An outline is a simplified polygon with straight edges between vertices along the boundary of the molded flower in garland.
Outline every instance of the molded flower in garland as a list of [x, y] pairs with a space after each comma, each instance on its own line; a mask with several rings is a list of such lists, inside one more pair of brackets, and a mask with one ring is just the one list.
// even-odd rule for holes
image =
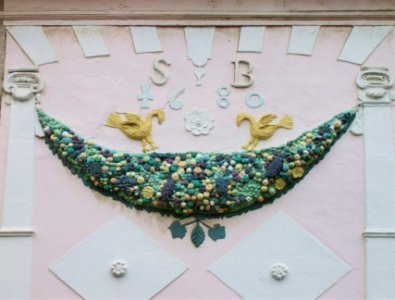
[[195, 135], [208, 135], [209, 131], [214, 127], [214, 121], [206, 112], [200, 111], [194, 111], [190, 113], [185, 117], [186, 124], [185, 125], [187, 131], [191, 132]]

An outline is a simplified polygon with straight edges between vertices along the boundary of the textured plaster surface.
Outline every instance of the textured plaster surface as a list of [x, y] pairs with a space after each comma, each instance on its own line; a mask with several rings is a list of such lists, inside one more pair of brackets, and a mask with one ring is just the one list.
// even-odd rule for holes
[[[139, 143], [128, 139], [119, 131], [103, 126], [108, 113], [116, 110], [141, 113], [136, 97], [140, 84], [149, 83], [149, 76], [153, 74], [152, 63], [155, 58], [164, 57], [171, 61], [168, 83], [161, 87], [153, 86], [151, 90], [156, 97], [151, 109], [163, 108], [174, 90], [185, 87], [185, 92], [181, 97], [185, 107], [178, 112], [165, 107], [166, 119], [163, 125], [153, 124], [153, 138], [162, 151], [179, 151], [196, 150], [229, 152], [237, 150], [248, 140], [249, 130], [247, 123], [236, 128], [235, 115], [242, 111], [258, 117], [266, 113], [291, 114], [295, 124], [293, 131], [280, 131], [270, 140], [259, 143], [259, 148], [279, 145], [354, 105], [356, 100], [355, 77], [359, 71], [359, 66], [336, 60], [351, 28], [333, 27], [322, 27], [311, 57], [286, 55], [291, 27], [266, 27], [262, 53], [237, 53], [239, 28], [216, 28], [212, 58], [204, 68], [203, 87], [195, 87], [194, 68], [187, 55], [183, 28], [157, 28], [164, 53], [135, 54], [128, 27], [103, 27], [102, 33], [110, 52], [110, 57], [85, 59], [71, 27], [48, 27], [44, 29], [60, 63], [41, 66], [40, 72], [47, 86], [41, 98], [42, 105], [46, 111], [84, 136], [102, 145], [117, 149], [138, 152], [141, 148]], [[80, 299], [75, 293], [48, 271], [48, 266], [111, 218], [120, 214], [131, 220], [164, 248], [187, 265], [190, 269], [153, 299], [240, 299], [237, 295], [208, 272], [207, 268], [277, 211], [282, 210], [351, 266], [352, 270], [324, 294], [319, 299], [360, 299], [364, 297], [363, 206], [363, 139], [347, 133], [336, 145], [324, 160], [297, 186], [273, 204], [241, 216], [218, 221], [227, 228], [227, 239], [215, 242], [208, 240], [197, 250], [187, 238], [173, 241], [167, 228], [173, 219], [129, 209], [88, 189], [54, 157], [42, 141], [36, 142], [36, 159], [34, 213], [34, 227], [37, 233], [33, 246], [33, 299]], [[231, 61], [236, 58], [249, 60], [254, 68], [254, 85], [247, 89], [231, 89], [230, 106], [225, 110], [218, 107], [216, 89], [224, 84], [230, 84], [234, 78]], [[208, 136], [197, 137], [185, 131], [183, 117], [192, 110], [204, 110], [215, 116], [215, 126]], [[368, 59], [366, 64], [372, 66], [387, 66], [395, 72], [393, 32]], [[28, 66], [32, 64], [11, 37], [7, 38], [6, 67]], [[3, 103], [0, 121], [0, 153], [5, 153], [10, 108]], [[265, 104], [257, 109], [248, 108], [244, 103], [244, 94], [253, 91], [263, 92]], [[0, 155], [0, 193], [3, 188], [5, 155]]]

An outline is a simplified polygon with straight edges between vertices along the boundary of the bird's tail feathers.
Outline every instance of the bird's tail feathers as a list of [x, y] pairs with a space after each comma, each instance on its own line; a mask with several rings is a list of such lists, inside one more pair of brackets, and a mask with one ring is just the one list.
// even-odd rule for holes
[[121, 121], [122, 121], [120, 116], [119, 115], [115, 113], [111, 113], [108, 117], [106, 126], [117, 128], [120, 128]]
[[292, 129], [293, 127], [293, 121], [290, 115], [286, 114], [287, 115], [284, 115], [282, 119], [279, 121], [278, 126], [286, 129]]

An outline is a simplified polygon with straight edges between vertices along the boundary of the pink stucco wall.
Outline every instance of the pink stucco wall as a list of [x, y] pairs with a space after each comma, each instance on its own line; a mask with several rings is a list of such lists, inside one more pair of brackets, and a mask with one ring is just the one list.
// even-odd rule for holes
[[[260, 147], [276, 146], [294, 138], [306, 130], [355, 105], [356, 99], [355, 77], [359, 70], [358, 65], [335, 61], [351, 28], [343, 27], [325, 27], [321, 29], [312, 57], [291, 55], [286, 54], [291, 27], [270, 27], [266, 29], [263, 53], [236, 53], [239, 28], [216, 28], [212, 60], [208, 62], [202, 87], [196, 87], [192, 64], [187, 58], [183, 29], [163, 27], [158, 30], [164, 52], [159, 54], [135, 54], [128, 27], [103, 27], [102, 33], [111, 54], [107, 57], [85, 59], [71, 27], [48, 27], [45, 31], [60, 62], [41, 66], [40, 73], [47, 85], [41, 97], [42, 105], [46, 111], [84, 136], [108, 147], [136, 152], [140, 151], [140, 143], [125, 138], [122, 133], [104, 126], [108, 112], [117, 111], [139, 112], [139, 104], [136, 99], [140, 84], [149, 83], [148, 76], [152, 74], [152, 60], [158, 56], [168, 58], [172, 63], [169, 82], [162, 87], [152, 86], [152, 91], [156, 97], [151, 108], [163, 108], [175, 89], [185, 87], [183, 111], [173, 111], [166, 107], [166, 122], [161, 126], [154, 124], [153, 137], [161, 151], [180, 151], [193, 150], [229, 152], [240, 148], [248, 138], [247, 123], [237, 129], [234, 115], [242, 111], [258, 116], [268, 113], [291, 114], [296, 125], [292, 131], [280, 131], [270, 140], [260, 143]], [[48, 271], [48, 266], [115, 215], [123, 215], [136, 224], [163, 247], [186, 264], [190, 269], [154, 298], [159, 299], [239, 299], [236, 294], [206, 271], [209, 266], [277, 211], [281, 209], [351, 266], [352, 270], [324, 294], [319, 299], [360, 299], [364, 297], [363, 202], [363, 138], [348, 134], [336, 144], [331, 153], [295, 188], [271, 205], [244, 215], [220, 221], [227, 229], [227, 239], [215, 242], [208, 240], [198, 250], [187, 240], [172, 240], [167, 228], [173, 219], [129, 209], [88, 189], [52, 155], [42, 141], [37, 140], [34, 209], [34, 226], [36, 233], [33, 252], [33, 299], [76, 299], [80, 297]], [[245, 89], [231, 89], [230, 108], [223, 110], [216, 105], [216, 89], [223, 84], [230, 84], [233, 78], [232, 61], [236, 58], [248, 59], [254, 66], [255, 84], [247, 91], [261, 91], [264, 96], [264, 105], [257, 109], [249, 109], [244, 103]], [[215, 129], [206, 137], [196, 137], [185, 131], [183, 118], [186, 113], [196, 109], [203, 109], [215, 116]], [[365, 63], [371, 66], [386, 66], [395, 70], [393, 54], [395, 43], [392, 33]], [[31, 64], [14, 40], [7, 37], [6, 67], [27, 66]], [[1, 150], [5, 149], [9, 108], [3, 102], [1, 114]], [[5, 160], [2, 156], [0, 163], [3, 170]]]

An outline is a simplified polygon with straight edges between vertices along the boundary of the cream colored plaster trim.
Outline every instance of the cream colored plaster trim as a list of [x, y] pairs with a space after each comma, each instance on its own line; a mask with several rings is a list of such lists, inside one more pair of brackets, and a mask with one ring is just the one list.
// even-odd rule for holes
[[290, 11], [286, 12], [280, 11], [211, 11], [207, 10], [201, 11], [151, 11], [147, 10], [141, 11], [54, 11], [49, 10], [47, 11], [6, 11], [1, 13], [0, 16], [4, 21], [4, 25], [93, 25], [97, 24], [106, 25], [148, 25], [167, 26], [171, 25], [194, 26], [205, 25], [220, 26], [233, 25], [231, 26], [252, 25], [395, 25], [395, 10], [374, 10], [342, 11]]

